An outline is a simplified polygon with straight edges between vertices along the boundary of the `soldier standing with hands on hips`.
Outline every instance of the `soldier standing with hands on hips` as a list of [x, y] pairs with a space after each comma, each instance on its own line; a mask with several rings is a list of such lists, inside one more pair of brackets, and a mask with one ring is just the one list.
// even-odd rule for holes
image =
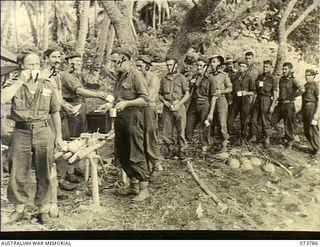
[[[40, 71], [40, 59], [38, 54], [34, 51], [26, 51], [19, 55], [18, 60], [22, 70], [18, 79], [14, 81], [10, 81], [1, 91], [1, 103], [12, 102], [11, 111], [11, 118], [15, 123], [15, 127], [12, 135], [10, 167], [10, 178], [8, 188], [8, 199], [14, 205], [15, 211], [10, 215], [9, 224], [23, 219], [25, 208], [31, 196], [31, 167], [35, 166], [36, 184], [35, 205], [39, 207], [40, 218], [39, 219], [41, 223], [46, 224], [50, 222], [49, 213], [51, 198], [51, 182], [50, 178], [54, 155], [54, 146], [62, 146], [63, 144], [59, 111], [60, 107], [55, 89], [50, 81], [42, 79]], [[51, 130], [48, 124], [48, 120], [51, 114], [56, 136]]]

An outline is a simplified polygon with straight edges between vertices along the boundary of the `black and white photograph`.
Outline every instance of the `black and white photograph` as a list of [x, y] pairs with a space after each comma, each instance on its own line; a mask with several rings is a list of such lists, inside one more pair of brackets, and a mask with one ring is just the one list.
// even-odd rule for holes
[[[320, 233], [320, 155], [319, 146], [320, 102], [319, 47], [320, 0], [99, 0], [41, 1], [1, 0], [1, 233], [21, 233], [62, 232], [67, 236], [68, 232], [157, 231], [191, 232], [205, 231], [209, 236], [218, 232], [253, 232], [298, 233], [305, 232]], [[189, 239], [187, 234], [178, 238]], [[135, 238], [144, 239], [147, 234]]]

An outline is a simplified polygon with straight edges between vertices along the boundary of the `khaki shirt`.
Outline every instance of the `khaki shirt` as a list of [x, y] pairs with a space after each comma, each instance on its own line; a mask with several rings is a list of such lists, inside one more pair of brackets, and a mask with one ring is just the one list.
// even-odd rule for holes
[[263, 73], [257, 77], [255, 84], [256, 91], [258, 96], [260, 95], [263, 96], [269, 96], [269, 97], [273, 96], [273, 92], [278, 90], [276, 81], [274, 79], [271, 73]]
[[312, 102], [317, 103], [319, 99], [319, 82], [312, 81], [314, 82], [309, 82], [305, 84], [305, 91], [303, 95], [302, 94], [303, 103], [305, 103]]
[[183, 98], [187, 91], [189, 91], [188, 83], [186, 79], [182, 74], [178, 73], [174, 74], [168, 74], [163, 77], [160, 83], [160, 87], [159, 94], [163, 96], [165, 100], [172, 102], [180, 100]]
[[148, 101], [148, 90], [146, 86], [147, 84], [144, 77], [143, 76], [140, 72], [134, 69], [131, 69], [126, 73], [119, 74], [115, 85], [114, 90], [115, 103], [117, 103], [124, 100], [133, 100], [137, 98], [143, 98], [147, 103]]
[[300, 91], [302, 92], [302, 85], [299, 85], [298, 83], [292, 75], [291, 75], [288, 77], [282, 76], [279, 81], [279, 100], [293, 100], [298, 96], [301, 94], [297, 92]]
[[212, 80], [213, 80], [214, 88], [214, 93], [215, 91], [216, 90], [225, 90], [227, 88], [233, 87], [233, 86], [227, 73], [223, 72], [219, 72], [218, 74], [211, 74]]
[[43, 69], [42, 67], [41, 74], [42, 78], [47, 80], [51, 81], [54, 88], [55, 88], [58, 98], [60, 104], [64, 103], [63, 102], [62, 91], [61, 77], [59, 72], [57, 70], [55, 75], [52, 74], [53, 71], [49, 70], [48, 68], [44, 67]]
[[79, 88], [82, 88], [83, 86], [81, 79], [82, 79], [81, 76], [74, 72], [72, 74], [66, 71], [61, 73], [62, 94], [62, 97], [65, 99], [82, 99], [83, 97], [79, 95], [76, 94], [76, 90]]
[[[34, 94], [33, 95], [25, 84], [24, 84], [19, 88], [15, 95], [12, 99], [11, 113], [10, 118], [14, 121], [26, 121], [28, 122], [40, 120], [48, 120], [50, 114], [60, 111], [60, 106], [56, 92], [51, 82], [47, 80], [40, 79], [38, 86]], [[15, 82], [10, 80], [9, 82], [5, 87]]]

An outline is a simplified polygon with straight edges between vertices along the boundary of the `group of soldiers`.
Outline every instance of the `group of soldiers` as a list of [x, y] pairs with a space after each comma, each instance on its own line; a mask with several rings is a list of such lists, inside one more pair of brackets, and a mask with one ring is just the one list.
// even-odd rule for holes
[[[163, 125], [162, 139], [167, 151], [166, 158], [172, 159], [176, 156], [183, 164], [188, 156], [188, 142], [193, 141], [193, 133], [199, 123], [201, 148], [203, 152], [209, 152], [213, 135], [217, 129], [221, 137], [222, 152], [227, 150], [230, 134], [234, 134], [236, 117], [240, 114], [241, 140], [253, 142], [260, 136], [258, 129], [260, 125], [265, 146], [270, 145], [270, 131], [272, 126], [284, 119], [285, 138], [290, 149], [292, 147], [295, 116], [294, 99], [302, 94], [303, 101], [302, 113], [305, 134], [313, 149], [313, 153], [317, 155], [319, 148], [319, 84], [315, 81], [316, 71], [308, 68], [305, 73], [306, 83], [304, 87], [295, 80], [291, 63], [283, 63], [283, 75], [277, 83], [272, 75], [272, 63], [269, 59], [263, 62], [263, 73], [253, 64], [254, 56], [253, 52], [246, 52], [245, 58], [237, 61], [225, 60], [221, 55], [205, 56], [201, 55], [194, 64], [193, 72], [183, 75], [178, 69], [179, 61], [173, 57], [167, 57], [165, 62], [167, 71], [163, 77], [152, 71], [153, 62], [151, 57], [146, 55], [133, 56], [130, 50], [122, 48], [114, 49], [111, 55], [111, 70], [117, 75], [112, 96], [105, 92], [85, 89], [82, 73], [82, 56], [74, 51], [65, 57], [68, 67], [65, 71], [59, 71], [62, 55], [58, 47], [52, 47], [43, 53], [44, 66], [40, 68], [40, 57], [37, 52], [29, 51], [21, 53], [18, 59], [21, 69], [17, 77], [7, 81], [1, 92], [1, 103], [12, 102], [10, 118], [16, 122], [10, 145], [10, 178], [8, 188], [8, 200], [16, 207], [10, 218], [10, 223], [22, 220], [30, 195], [30, 169], [34, 165], [37, 184], [35, 202], [39, 209], [40, 223], [50, 223], [49, 210], [52, 197], [50, 176], [55, 148], [63, 147], [63, 141], [79, 137], [81, 133], [86, 132], [86, 107], [85, 98], [98, 98], [108, 101], [98, 109], [115, 117], [114, 127], [115, 135], [115, 156], [131, 182], [129, 187], [117, 193], [124, 195], [133, 195], [132, 202], [140, 202], [149, 197], [148, 183], [157, 178], [161, 169], [158, 116], [158, 102], [163, 103], [162, 121]], [[82, 181], [76, 174], [76, 169], [64, 160], [57, 160], [59, 183], [60, 189], [71, 190], [75, 188], [71, 185]], [[234, 67], [237, 63], [238, 71]]]

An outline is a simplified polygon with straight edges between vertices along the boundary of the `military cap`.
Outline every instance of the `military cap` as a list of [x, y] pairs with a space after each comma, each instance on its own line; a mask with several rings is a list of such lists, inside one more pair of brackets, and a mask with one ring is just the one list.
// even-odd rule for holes
[[176, 57], [168, 55], [167, 57], [166, 55], [165, 61], [173, 60], [177, 63], [178, 63], [178, 59]]
[[73, 51], [71, 52], [64, 58], [68, 61], [70, 59], [78, 57], [81, 58], [81, 54], [77, 52]]
[[50, 54], [56, 51], [60, 51], [60, 47], [58, 46], [50, 46], [48, 49], [43, 52], [43, 58], [51, 56], [50, 55]]
[[230, 63], [236, 63], [236, 59], [235, 61], [234, 59], [230, 57], [226, 57], [225, 62], [225, 64]]
[[137, 60], [140, 60], [149, 65], [151, 65], [152, 61], [150, 57], [147, 55], [139, 55]]
[[244, 64], [248, 66], [249, 65], [247, 61], [248, 60], [243, 59], [239, 59], [238, 62], [239, 66], [240, 64]]
[[208, 63], [208, 59], [204, 56], [200, 56], [197, 60], [197, 61], [201, 61], [207, 64]]
[[114, 53], [126, 55], [129, 59], [131, 59], [133, 54], [132, 55], [132, 51], [128, 48], [122, 47], [117, 47], [119, 48], [115, 48], [112, 52], [113, 55]]
[[221, 62], [219, 63], [224, 64], [224, 60], [223, 56], [219, 55], [210, 55], [212, 56], [208, 56], [210, 57], [208, 58], [210, 62], [213, 58], [216, 58]]
[[310, 76], [314, 76], [318, 74], [318, 72], [314, 69], [306, 69], [305, 74], [306, 75]]
[[24, 61], [27, 56], [31, 54], [34, 54], [39, 56], [39, 54], [35, 49], [31, 48], [27, 48], [22, 51], [20, 53], [17, 57], [17, 61], [19, 65], [20, 64], [21, 65]]

